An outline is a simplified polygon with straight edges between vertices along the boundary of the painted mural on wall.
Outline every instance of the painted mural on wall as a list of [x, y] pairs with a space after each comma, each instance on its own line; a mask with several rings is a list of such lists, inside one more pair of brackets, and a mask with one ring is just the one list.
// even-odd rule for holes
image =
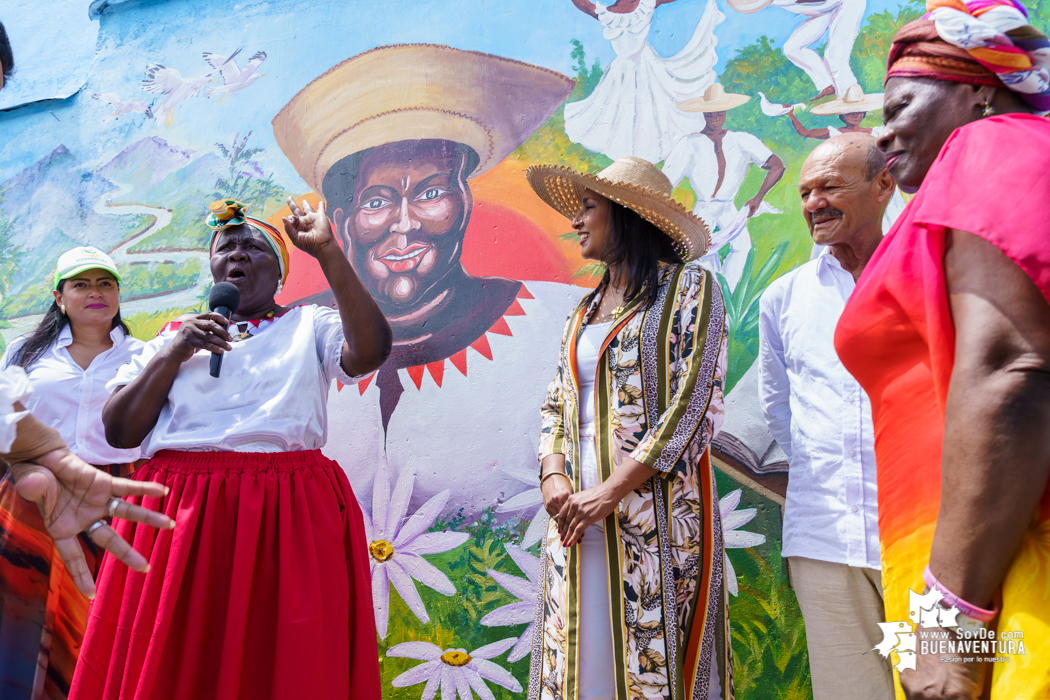
[[[885, 55], [895, 29], [922, 12], [909, 0], [619, 0], [610, 6], [587, 0], [362, 1], [92, 2], [98, 37], [96, 47], [54, 56], [46, 75], [83, 75], [80, 91], [67, 99], [31, 103], [0, 113], [0, 321], [7, 342], [35, 325], [46, 305], [47, 275], [61, 252], [81, 243], [103, 247], [123, 267], [123, 314], [139, 337], [151, 337], [172, 316], [202, 307], [208, 296], [206, 206], [214, 198], [233, 197], [251, 203], [253, 215], [278, 221], [287, 196], [325, 201], [342, 247], [395, 329], [391, 361], [361, 383], [331, 391], [328, 453], [345, 468], [366, 515], [384, 682], [390, 698], [429, 698], [449, 682], [480, 697], [519, 698], [527, 681], [543, 515], [535, 458], [541, 399], [554, 370], [563, 319], [601, 271], [582, 262], [568, 224], [531, 193], [523, 172], [532, 163], [557, 162], [594, 171], [627, 154], [658, 162], [676, 187], [675, 195], [708, 223], [717, 247], [703, 259], [723, 287], [730, 335], [726, 423], [714, 449], [727, 554], [737, 697], [811, 698], [802, 619], [779, 554], [786, 461], [764, 427], [756, 396], [758, 298], [767, 285], [813, 253], [794, 190], [801, 162], [816, 143], [834, 133], [878, 129]], [[292, 274], [278, 301], [332, 303], [313, 258], [293, 251]], [[22, 1], [1, 16], [14, 40], [33, 31]], [[87, 0], [55, 0], [55, 12], [83, 22]], [[48, 55], [36, 51], [11, 82], [28, 81]], [[1036, 2], [1033, 17], [1048, 16]]]

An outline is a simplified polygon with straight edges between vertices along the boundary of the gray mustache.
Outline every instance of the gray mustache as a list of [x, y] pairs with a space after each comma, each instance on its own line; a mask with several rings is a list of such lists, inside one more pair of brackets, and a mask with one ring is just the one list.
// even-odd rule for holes
[[843, 212], [833, 207], [827, 207], [816, 211], [811, 214], [811, 221], [827, 217], [839, 218], [843, 218]]

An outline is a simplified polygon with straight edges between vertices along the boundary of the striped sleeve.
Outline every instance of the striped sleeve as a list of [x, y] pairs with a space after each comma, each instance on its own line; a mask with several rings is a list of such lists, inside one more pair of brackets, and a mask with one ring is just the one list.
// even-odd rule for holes
[[703, 442], [699, 449], [705, 449], [713, 436], [715, 425], [708, 414], [710, 408], [721, 405], [723, 360], [725, 342], [724, 325], [725, 313], [720, 291], [711, 274], [697, 267], [681, 277], [674, 304], [670, 310], [672, 317], [666, 370], [671, 376], [670, 394], [666, 408], [655, 423], [651, 425], [630, 457], [664, 473], [671, 472], [687, 449], [696, 439]]

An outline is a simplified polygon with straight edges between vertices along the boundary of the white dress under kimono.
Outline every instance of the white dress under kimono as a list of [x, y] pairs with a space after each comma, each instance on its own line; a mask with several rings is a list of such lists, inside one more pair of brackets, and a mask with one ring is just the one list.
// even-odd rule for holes
[[686, 100], [700, 96], [715, 81], [716, 47], [715, 26], [725, 19], [713, 0], [709, 0], [705, 11], [688, 44], [674, 56], [665, 58], [655, 52], [648, 40], [656, 6], [654, 0], [642, 0], [631, 13], [616, 13], [596, 1], [597, 16], [604, 28], [603, 36], [612, 43], [616, 58], [606, 67], [599, 83], [591, 95], [582, 100], [565, 104], [565, 132], [571, 140], [594, 152], [603, 154], [615, 160], [624, 156], [635, 156], [654, 162], [662, 161], [681, 136], [703, 129], [703, 115], [679, 111], [676, 106]]
[[[587, 660], [581, 667], [579, 700], [610, 700], [615, 694], [611, 620], [608, 602], [608, 566], [606, 558], [603, 520], [588, 527], [581, 542], [581, 576], [580, 647]], [[597, 434], [595, 402], [595, 381], [601, 346], [612, 325], [612, 321], [600, 324], [587, 324], [578, 340], [576, 355], [580, 394], [581, 483], [584, 489], [599, 487], [601, 480], [595, 442]]]

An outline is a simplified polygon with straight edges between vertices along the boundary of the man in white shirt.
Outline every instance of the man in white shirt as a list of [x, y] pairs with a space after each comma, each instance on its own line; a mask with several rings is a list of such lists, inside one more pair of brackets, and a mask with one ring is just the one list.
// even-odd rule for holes
[[840, 362], [833, 347], [836, 323], [857, 280], [882, 238], [881, 217], [896, 186], [871, 135], [853, 133], [835, 136], [814, 149], [801, 168], [799, 184], [803, 213], [814, 242], [828, 247], [820, 256], [779, 278], [769, 286], [761, 298], [759, 367], [761, 399], [769, 430], [789, 457], [789, 477], [783, 525], [783, 556], [788, 558], [791, 578], [805, 621], [815, 700], [870, 699], [889, 700], [894, 697], [891, 670], [877, 654], [868, 653], [882, 638], [878, 623], [884, 621], [876, 496], [876, 470], [871, 406], [866, 395]]
[[[748, 102], [750, 96], [724, 92], [721, 84], [715, 83], [706, 90], [704, 96], [683, 102], [678, 107], [681, 111], [703, 113], [704, 125], [701, 131], [685, 136], [677, 142], [665, 160], [662, 170], [675, 187], [687, 178], [697, 198], [692, 212], [706, 223], [712, 235], [711, 252], [702, 258], [701, 264], [713, 272], [722, 272], [732, 291], [740, 280], [751, 244], [747, 223], [748, 219], [759, 214], [780, 212], [762, 200], [785, 172], [785, 164], [761, 140], [749, 133], [724, 129], [727, 111]], [[734, 201], [752, 164], [767, 171], [757, 193], [738, 210]], [[727, 243], [731, 245], [723, 267], [716, 252]]]

